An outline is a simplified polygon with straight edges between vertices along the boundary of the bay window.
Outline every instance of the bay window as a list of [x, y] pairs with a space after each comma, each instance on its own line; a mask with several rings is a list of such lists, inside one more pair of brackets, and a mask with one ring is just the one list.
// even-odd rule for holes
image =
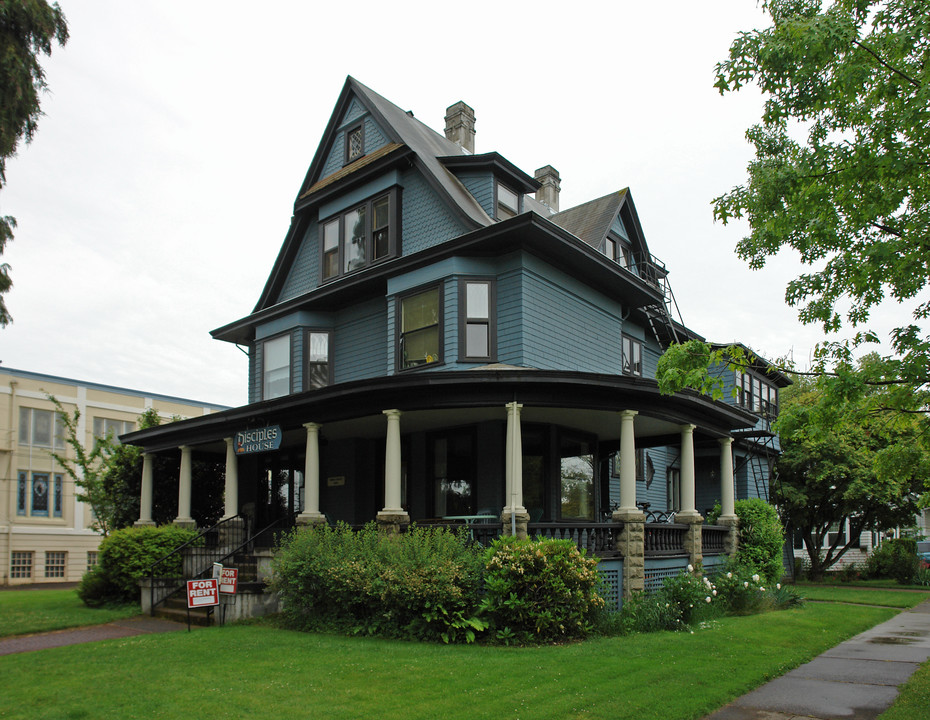
[[398, 327], [399, 369], [408, 369], [441, 362], [442, 328], [440, 318], [442, 294], [440, 286], [437, 286], [400, 298], [398, 302]]
[[330, 331], [308, 331], [306, 337], [306, 355], [307, 359], [305, 381], [305, 390], [316, 389], [328, 386], [332, 381], [331, 375], [330, 346]]
[[262, 361], [262, 373], [263, 377], [262, 392], [262, 399], [265, 400], [284, 396], [290, 394], [291, 378], [290, 369], [291, 365], [290, 336], [285, 334], [263, 342]]

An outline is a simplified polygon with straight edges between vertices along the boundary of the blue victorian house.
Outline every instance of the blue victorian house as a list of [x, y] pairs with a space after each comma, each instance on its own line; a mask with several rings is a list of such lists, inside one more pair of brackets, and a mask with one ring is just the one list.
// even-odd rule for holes
[[[734, 498], [766, 496], [770, 461], [777, 449], [767, 423], [777, 410], [777, 390], [789, 381], [762, 361], [743, 372], [722, 371], [739, 392], [721, 402], [690, 391], [663, 397], [654, 378], [659, 357], [670, 343], [700, 337], [673, 317], [667, 267], [651, 254], [629, 189], [619, 190], [570, 209], [559, 210], [560, 175], [549, 165], [529, 175], [496, 152], [474, 153], [475, 114], [464, 102], [449, 107], [443, 135], [350, 77], [346, 82], [296, 198], [291, 224], [257, 304], [249, 315], [212, 331], [213, 337], [249, 350], [249, 405], [122, 436], [147, 453], [139, 524], [152, 523], [151, 457], [182, 452], [177, 523], [190, 523], [191, 457], [226, 457], [226, 522], [245, 525], [245, 543], [267, 528], [314, 522], [379, 523], [398, 530], [410, 523], [467, 524], [476, 538], [508, 533], [569, 537], [604, 558], [623, 594], [657, 583], [690, 562], [711, 565], [734, 547]], [[706, 525], [702, 517], [719, 500], [724, 508], [718, 525]]]

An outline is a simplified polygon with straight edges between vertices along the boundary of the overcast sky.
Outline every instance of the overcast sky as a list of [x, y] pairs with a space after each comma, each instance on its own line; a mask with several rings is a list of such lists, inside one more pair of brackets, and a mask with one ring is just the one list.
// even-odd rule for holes
[[442, 132], [446, 107], [461, 99], [476, 109], [476, 153], [497, 151], [528, 173], [548, 163], [560, 170], [562, 210], [629, 186], [651, 251], [665, 263], [685, 324], [714, 342], [740, 341], [772, 358], [791, 353], [804, 366], [820, 334], [817, 328], [801, 326], [783, 300], [785, 283], [801, 271], [796, 259], [781, 256], [762, 271], [751, 271], [733, 252], [745, 227], [714, 224], [710, 200], [742, 182], [751, 151], [743, 132], [759, 118], [763, 99], [751, 89], [723, 97], [713, 88], [715, 63], [724, 59], [736, 33], [768, 24], [754, 0], [587, 3], [296, 2], [61, 0], [72, 39], [44, 62], [49, 86], [36, 139], [8, 164], [7, 185], [0, 193], [0, 213], [16, 217], [19, 229], [1, 259], [11, 265], [14, 288], [5, 298], [15, 323], [0, 332], [0, 361], [10, 367], [230, 405], [247, 402], [247, 357], [233, 345], [211, 339], [209, 331], [251, 312], [286, 234], [297, 191], [348, 74]]

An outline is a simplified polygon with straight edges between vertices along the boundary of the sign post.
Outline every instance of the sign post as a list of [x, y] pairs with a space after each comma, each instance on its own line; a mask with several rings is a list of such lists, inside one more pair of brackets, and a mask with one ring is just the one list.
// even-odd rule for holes
[[208, 608], [208, 619], [213, 607], [219, 605], [218, 579], [212, 578], [209, 579], [193, 580], [187, 580], [188, 622], [188, 629], [190, 632], [190, 610], [196, 608]]

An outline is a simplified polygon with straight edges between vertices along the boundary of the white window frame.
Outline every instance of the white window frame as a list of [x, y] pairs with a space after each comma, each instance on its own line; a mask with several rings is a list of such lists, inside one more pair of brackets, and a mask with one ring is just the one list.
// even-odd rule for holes
[[[286, 333], [264, 340], [261, 345], [262, 359], [262, 399], [267, 400], [286, 396], [291, 393], [292, 371], [292, 345], [290, 333]], [[273, 368], [268, 367], [269, 350], [280, 353], [283, 345], [287, 345], [284, 353], [286, 364], [276, 364]], [[286, 391], [273, 390], [280, 386], [286, 387]], [[283, 381], [283, 372], [286, 368], [286, 382]], [[274, 377], [270, 376], [274, 373], [279, 373]]]

